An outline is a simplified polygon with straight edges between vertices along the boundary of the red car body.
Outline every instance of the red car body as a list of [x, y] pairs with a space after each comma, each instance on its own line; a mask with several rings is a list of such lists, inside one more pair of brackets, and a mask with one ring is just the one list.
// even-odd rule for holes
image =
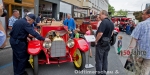
[[[96, 31], [97, 31], [97, 27], [98, 21], [92, 21], [88, 23], [88, 21], [84, 22], [83, 22], [81, 26], [80, 24], [80, 29], [81, 33], [85, 34], [87, 30], [87, 26], [90, 25], [91, 25], [93, 30]], [[115, 30], [119, 33], [120, 32], [118, 27], [115, 27], [114, 31]]]
[[114, 22], [112, 23], [116, 23], [116, 26], [119, 26], [119, 30], [122, 31], [123, 30], [124, 31], [127, 24], [129, 24], [129, 23], [131, 20], [131, 18], [123, 17], [113, 17], [110, 19]]
[[[59, 57], [52, 57], [51, 54], [52, 56], [51, 52], [52, 53], [51, 51], [56, 51], [54, 50], [45, 48], [43, 45], [44, 42], [43, 41], [35, 40], [29, 41], [28, 46], [28, 53], [33, 56], [33, 60], [34, 60], [34, 56], [38, 56], [38, 58], [37, 63], [40, 64], [57, 64], [67, 62], [74, 62], [75, 64], [76, 69], [80, 69], [81, 70], [83, 69], [85, 65], [85, 61], [82, 61], [84, 59], [85, 60], [85, 51], [86, 53], [89, 49], [89, 47], [87, 43], [84, 39], [80, 38], [76, 38], [72, 39], [74, 43], [74, 46], [70, 48], [70, 46], [69, 48], [67, 44], [69, 39], [69, 38], [67, 30], [68, 28], [65, 26], [58, 26], [52, 25], [54, 26], [46, 25], [48, 26], [43, 26], [41, 27], [41, 31], [40, 35], [44, 37], [46, 37], [48, 33], [49, 32], [53, 31], [57, 31], [60, 32], [60, 35], [62, 31], [63, 33], [64, 34], [60, 36], [60, 39], [61, 37], [66, 45], [65, 47], [66, 49], [65, 53], [66, 52], [65, 56]], [[81, 60], [82, 62], [81, 67], [80, 66], [76, 66], [77, 62], [75, 62], [81, 59], [79, 58], [83, 59]], [[36, 73], [33, 75], [37, 75], [36, 70], [34, 72]], [[57, 46], [56, 44], [56, 49], [57, 47], [60, 48], [58, 47], [62, 45]], [[77, 54], [77, 51], [81, 53]], [[53, 46], [53, 41], [51, 43]], [[82, 54], [81, 55], [81, 56], [78, 55]], [[55, 37], [57, 38], [56, 35]], [[32, 64], [35, 65], [37, 64]], [[51, 53], [49, 53], [50, 51]], [[34, 68], [36, 68], [35, 66]]]
[[[80, 33], [85, 34], [87, 30], [87, 26], [90, 25], [91, 25], [95, 35], [98, 28], [97, 27], [99, 21], [97, 21], [95, 15], [91, 21], [90, 21], [89, 17], [84, 19], [83, 23], [80, 25], [79, 24], [80, 28]], [[113, 34], [114, 33], [112, 37], [111, 38], [111, 45], [114, 45], [116, 41], [116, 37], [120, 31], [118, 27], [115, 27], [114, 30]], [[96, 45], [92, 45], [90, 46], [94, 46]], [[114, 20], [113, 19], [113, 21], [114, 21]]]

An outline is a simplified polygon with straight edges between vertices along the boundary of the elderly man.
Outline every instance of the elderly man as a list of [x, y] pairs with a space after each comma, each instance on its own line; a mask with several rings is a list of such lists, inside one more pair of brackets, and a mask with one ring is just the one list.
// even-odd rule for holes
[[109, 42], [113, 31], [114, 29], [114, 25], [110, 19], [108, 19], [108, 15], [109, 16], [107, 11], [106, 10], [102, 10], [100, 13], [100, 18], [102, 21], [96, 33], [96, 42], [95, 40], [96, 46], [96, 53], [95, 57], [96, 65], [96, 71], [97, 71], [96, 75], [106, 75], [107, 70], [108, 66], [108, 60], [107, 60], [109, 49], [110, 51], [110, 46]]
[[68, 26], [69, 31], [73, 32], [70, 34], [70, 38], [74, 38], [74, 30], [76, 29], [76, 25], [74, 19], [70, 17], [72, 16], [68, 14], [67, 17], [68, 18], [64, 20], [63, 24], [67, 26]]
[[[6, 45], [6, 33], [4, 29], [1, 21], [0, 22], [0, 48], [4, 48]], [[4, 14], [3, 13], [3, 5], [0, 5], [0, 15]]]
[[14, 23], [14, 26], [11, 32], [10, 33], [10, 44], [12, 48], [13, 52], [13, 61], [14, 75], [28, 75], [26, 71], [25, 73], [25, 68], [29, 58], [29, 56], [27, 52], [27, 38], [29, 34], [30, 34], [39, 40], [44, 41], [50, 41], [50, 39], [46, 38], [44, 38], [37, 33], [33, 28], [32, 25], [35, 20], [35, 15], [33, 14], [29, 14], [29, 15], [22, 19], [18, 20]]
[[8, 27], [11, 31], [12, 29], [12, 28], [16, 20], [18, 20], [18, 19], [20, 15], [18, 10], [13, 10], [13, 14], [12, 17], [9, 18], [9, 22], [8, 26], [10, 27]]
[[146, 9], [148, 10], [144, 10], [143, 13], [142, 17], [144, 21], [141, 22], [136, 26], [131, 35], [132, 37], [128, 50], [129, 48], [130, 50], [134, 48], [136, 44], [137, 45], [138, 45], [141, 52], [144, 51], [146, 52], [146, 54], [142, 54], [142, 58], [143, 58], [141, 65], [141, 69], [140, 67], [141, 70], [136, 71], [136, 75], [149, 75], [150, 69], [150, 38], [149, 40], [150, 36], [150, 9]]

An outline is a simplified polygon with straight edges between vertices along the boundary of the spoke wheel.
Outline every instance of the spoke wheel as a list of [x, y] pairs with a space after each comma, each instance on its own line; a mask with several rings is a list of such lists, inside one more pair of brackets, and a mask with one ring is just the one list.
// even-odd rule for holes
[[82, 50], [76, 49], [75, 53], [74, 51], [74, 57], [73, 55], [74, 59], [74, 60], [73, 64], [74, 62], [74, 67], [78, 70], [83, 70], [85, 67], [86, 59], [85, 52], [80, 51]]

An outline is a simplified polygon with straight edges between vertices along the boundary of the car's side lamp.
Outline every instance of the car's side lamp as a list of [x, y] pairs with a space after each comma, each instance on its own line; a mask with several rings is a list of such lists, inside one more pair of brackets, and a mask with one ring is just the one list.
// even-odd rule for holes
[[70, 48], [74, 47], [75, 43], [74, 40], [70, 39], [69, 39], [67, 43], [67, 46]]
[[45, 42], [47, 41], [43, 42], [43, 46], [44, 48], [49, 49], [51, 46], [51, 42]]

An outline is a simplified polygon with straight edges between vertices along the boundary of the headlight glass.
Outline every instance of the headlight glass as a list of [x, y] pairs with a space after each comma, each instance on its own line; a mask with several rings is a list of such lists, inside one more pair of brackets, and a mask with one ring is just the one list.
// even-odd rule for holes
[[44, 42], [43, 45], [43, 47], [49, 49], [51, 46], [51, 42]]
[[75, 44], [74, 41], [75, 40], [69, 39], [67, 43], [67, 46], [70, 48], [74, 47]]

